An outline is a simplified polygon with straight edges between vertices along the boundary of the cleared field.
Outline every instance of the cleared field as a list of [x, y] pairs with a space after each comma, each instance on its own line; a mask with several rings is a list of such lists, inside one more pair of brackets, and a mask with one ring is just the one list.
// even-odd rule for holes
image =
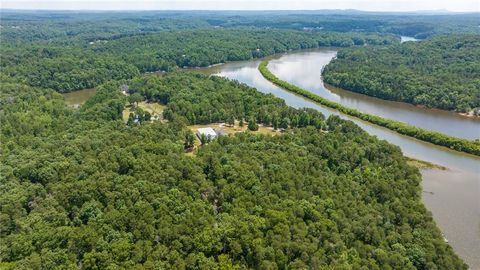
[[[203, 125], [192, 125], [188, 127], [195, 133], [199, 128], [203, 128], [210, 127], [214, 129], [220, 128], [228, 135], [248, 131], [247, 127], [248, 123], [244, 123], [244, 126], [242, 127], [239, 126], [239, 122], [235, 120], [235, 125], [231, 126], [225, 123], [215, 123]], [[271, 127], [267, 127], [260, 125], [258, 131], [250, 131], [250, 132], [263, 134], [268, 135], [274, 135], [278, 133], [280, 133], [280, 131], [276, 131]]]
[[[148, 103], [144, 101], [141, 102], [139, 102], [137, 106], [145, 111], [149, 112], [152, 116], [161, 115], [164, 110], [167, 106], [156, 102]], [[123, 112], [123, 119], [126, 123], [127, 122], [129, 115], [132, 110], [132, 106], [126, 106]]]
[[[225, 134], [229, 136], [237, 133], [246, 132], [248, 123], [244, 123], [244, 126], [242, 127], [239, 126], [239, 121], [235, 121], [235, 125], [231, 126], [225, 123], [216, 123], [201, 125], [193, 125], [189, 126], [190, 130], [195, 133], [196, 133], [199, 128], [204, 128], [209, 127], [215, 129], [222, 129]], [[267, 127], [260, 125], [258, 131], [248, 131], [250, 132], [273, 136], [282, 132], [278, 130], [275, 130], [271, 127]], [[194, 146], [193, 151], [188, 152], [187, 155], [194, 155], [197, 149], [200, 145], [200, 141], [196, 135], [195, 138], [195, 142]]]

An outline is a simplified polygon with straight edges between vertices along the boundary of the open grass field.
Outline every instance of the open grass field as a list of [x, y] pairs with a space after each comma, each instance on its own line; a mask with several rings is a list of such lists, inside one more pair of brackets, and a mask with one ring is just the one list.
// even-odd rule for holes
[[[202, 125], [193, 125], [189, 126], [190, 130], [195, 133], [196, 133], [199, 128], [204, 128], [209, 127], [215, 129], [221, 128], [225, 133], [225, 134], [229, 136], [238, 133], [242, 132], [246, 132], [246, 131], [260, 134], [269, 135], [273, 136], [282, 132], [278, 130], [275, 130], [271, 127], [267, 127], [260, 125], [258, 131], [248, 131], [247, 127], [247, 123], [244, 123], [244, 126], [242, 127], [239, 126], [239, 121], [235, 121], [234, 127], [224, 123], [214, 123]], [[194, 155], [197, 149], [200, 145], [200, 141], [196, 135], [195, 145], [193, 151], [188, 152], [187, 155]]]
[[[244, 126], [242, 127], [239, 126], [239, 122], [237, 121], [236, 120], [234, 126], [231, 126], [225, 123], [215, 123], [203, 125], [192, 125], [188, 127], [195, 133], [199, 128], [203, 128], [210, 127], [214, 129], [219, 128], [220, 128], [228, 135], [234, 135], [235, 133], [244, 132], [248, 130], [247, 127], [247, 123], [244, 123]], [[271, 127], [267, 127], [260, 125], [258, 131], [249, 131], [251, 132], [258, 133], [266, 135], [276, 135], [276, 134], [280, 133], [280, 131], [276, 131]]]
[[[161, 114], [166, 107], [167, 106], [156, 102], [149, 102], [141, 101], [143, 102], [139, 102], [137, 106], [144, 110], [148, 112], [153, 116]], [[132, 109], [133, 108], [130, 105], [126, 106], [123, 112], [123, 119], [126, 123], [127, 121], [130, 113]]]

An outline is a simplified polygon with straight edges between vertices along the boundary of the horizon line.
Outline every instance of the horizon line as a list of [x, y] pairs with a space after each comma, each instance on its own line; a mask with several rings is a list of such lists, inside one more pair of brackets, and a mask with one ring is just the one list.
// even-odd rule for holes
[[81, 9], [65, 9], [37, 8], [33, 9], [27, 8], [0, 8], [1, 11], [50, 11], [73, 12], [83, 11], [104, 12], [133, 12], [176, 11], [210, 11], [217, 12], [234, 11], [247, 12], [251, 11], [268, 12], [286, 12], [313, 11], [355, 11], [359, 12], [382, 13], [445, 13], [480, 13], [480, 10], [476, 11], [453, 11], [445, 9], [421, 10], [402, 11], [386, 10], [373, 10], [351, 9], [179, 9], [112, 9], [87, 9], [89, 8]]

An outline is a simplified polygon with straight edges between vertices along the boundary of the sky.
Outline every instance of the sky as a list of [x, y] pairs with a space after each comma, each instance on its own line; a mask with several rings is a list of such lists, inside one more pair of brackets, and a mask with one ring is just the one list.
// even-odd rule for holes
[[457, 12], [480, 12], [480, 0], [315, 0], [216, 0], [0, 0], [1, 8], [8, 9], [36, 9], [59, 10], [298, 10], [333, 9], [353, 9], [369, 11], [407, 11], [430, 10], [445, 10]]

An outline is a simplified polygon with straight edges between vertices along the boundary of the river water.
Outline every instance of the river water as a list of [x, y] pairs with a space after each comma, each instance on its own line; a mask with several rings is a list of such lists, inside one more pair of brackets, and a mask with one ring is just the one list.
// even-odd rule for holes
[[293, 84], [299, 86], [325, 98], [366, 113], [382, 116], [382, 117], [408, 123], [412, 125], [426, 129], [433, 130], [453, 136], [469, 139], [476, 139], [480, 138], [480, 117], [475, 118], [463, 116], [459, 114], [452, 112], [422, 108], [405, 103], [388, 101], [332, 87], [326, 87], [321, 78], [321, 73], [322, 67], [329, 63], [332, 58], [336, 55], [336, 51], [329, 49], [305, 51], [283, 56], [279, 59], [272, 61], [269, 65], [269, 69], [280, 78]]
[[[267, 81], [258, 71], [259, 60], [234, 62], [202, 70], [202, 73], [216, 75], [239, 81], [255, 88], [264, 93], [270, 93], [285, 100], [288, 105], [298, 108], [307, 107], [317, 109], [326, 115], [335, 114], [353, 121], [369, 133], [394, 144], [400, 147], [405, 155], [447, 167], [447, 170], [422, 170], [423, 182], [423, 200], [427, 208], [431, 211], [436, 222], [455, 251], [469, 264], [472, 269], [480, 269], [480, 210], [480, 158], [472, 155], [464, 154], [398, 134], [390, 130], [342, 114], [284, 90]], [[285, 80], [337, 102], [388, 118], [404, 121], [415, 125], [469, 138], [477, 137], [479, 122], [453, 113], [428, 110], [404, 104], [379, 100], [337, 89], [326, 89], [320, 76], [321, 68], [334, 57], [336, 51], [329, 49], [318, 49], [307, 51], [295, 52], [279, 56], [273, 56], [268, 68], [279, 78]], [[456, 128], [464, 130], [458, 134]], [[443, 125], [444, 129], [439, 128]]]
[[[447, 170], [422, 170], [424, 192], [422, 197], [426, 206], [432, 213], [435, 220], [453, 248], [473, 269], [480, 269], [480, 209], [480, 158], [472, 155], [464, 154], [398, 134], [390, 130], [342, 114], [284, 90], [267, 81], [258, 71], [259, 59], [249, 61], [233, 62], [204, 69], [195, 69], [205, 74], [221, 76], [247, 84], [264, 93], [270, 93], [285, 100], [287, 104], [295, 108], [308, 107], [317, 109], [327, 116], [334, 114], [353, 121], [369, 133], [400, 147], [405, 155], [447, 167]], [[467, 118], [454, 113], [424, 109], [406, 104], [381, 100], [335, 88], [325, 87], [320, 76], [321, 70], [335, 55], [336, 51], [332, 49], [318, 49], [273, 56], [268, 68], [281, 79], [288, 81], [329, 99], [366, 112], [409, 123], [418, 126], [465, 138], [478, 138], [479, 127], [480, 122], [476, 119]], [[89, 97], [94, 94], [96, 90], [89, 89], [65, 94], [67, 104], [81, 104]]]

